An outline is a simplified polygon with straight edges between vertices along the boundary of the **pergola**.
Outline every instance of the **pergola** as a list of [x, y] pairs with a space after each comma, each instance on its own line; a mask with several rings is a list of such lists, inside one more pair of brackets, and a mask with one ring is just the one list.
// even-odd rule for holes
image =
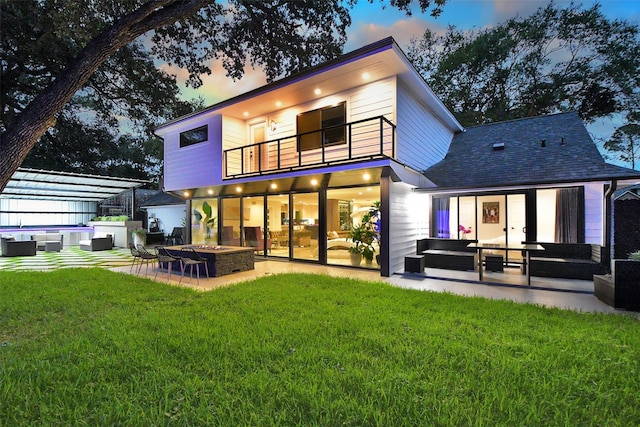
[[13, 175], [4, 191], [0, 194], [0, 198], [23, 199], [57, 200], [98, 202], [117, 195], [125, 191], [134, 189], [147, 183], [150, 181], [97, 175], [19, 168]]

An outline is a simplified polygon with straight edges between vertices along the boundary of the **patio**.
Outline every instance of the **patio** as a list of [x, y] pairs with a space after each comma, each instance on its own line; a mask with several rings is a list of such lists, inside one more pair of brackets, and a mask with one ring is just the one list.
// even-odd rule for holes
[[[204, 291], [215, 289], [266, 275], [300, 272], [302, 266], [305, 272], [311, 273], [376, 281], [382, 281], [391, 285], [407, 289], [446, 292], [460, 295], [509, 300], [520, 303], [530, 303], [544, 306], [591, 312], [626, 313], [622, 310], [617, 310], [605, 304], [596, 298], [593, 293], [593, 282], [589, 281], [532, 277], [530, 287], [526, 285], [526, 277], [517, 270], [507, 270], [502, 273], [486, 272], [482, 283], [477, 281], [477, 272], [471, 271], [466, 272], [440, 269], [427, 269], [424, 275], [399, 273], [387, 278], [380, 277], [379, 271], [332, 266], [324, 266], [312, 263], [302, 263], [256, 257], [255, 268], [256, 269], [208, 279], [201, 277], [199, 286], [195, 278], [191, 280], [187, 274], [181, 285]], [[73, 267], [99, 267], [129, 274], [132, 258], [128, 249], [116, 248], [112, 250], [95, 252], [84, 251], [75, 246], [66, 247], [60, 252], [40, 252], [34, 257], [18, 257], [12, 258], [0, 257], [0, 271], [38, 270], [42, 271]], [[158, 281], [167, 282], [168, 277], [165, 270], [161, 270], [157, 277]], [[173, 274], [170, 283], [177, 286], [180, 279], [180, 274]], [[155, 269], [149, 269], [147, 275], [151, 280], [156, 273]], [[140, 274], [145, 275], [144, 267]]]

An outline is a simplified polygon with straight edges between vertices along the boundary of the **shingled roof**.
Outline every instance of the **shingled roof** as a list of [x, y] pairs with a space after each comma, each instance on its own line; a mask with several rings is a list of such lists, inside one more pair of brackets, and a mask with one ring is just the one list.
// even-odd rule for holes
[[640, 172], [606, 163], [588, 133], [576, 111], [495, 123], [472, 127], [463, 132], [456, 134], [444, 159], [425, 171], [424, 175], [440, 188], [472, 188], [514, 186], [621, 179], [640, 179]]

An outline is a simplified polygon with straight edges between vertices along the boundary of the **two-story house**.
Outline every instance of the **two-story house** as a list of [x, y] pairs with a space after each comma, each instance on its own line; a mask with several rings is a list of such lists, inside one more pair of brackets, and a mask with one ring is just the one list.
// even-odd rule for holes
[[[490, 132], [513, 128], [512, 124], [465, 129], [434, 94], [392, 38], [387, 38], [322, 64], [159, 126], [155, 133], [164, 138], [164, 190], [187, 200], [186, 241], [196, 244], [253, 245], [261, 255], [333, 265], [350, 264], [348, 232], [376, 202], [380, 202], [379, 244], [374, 245], [378, 261], [361, 267], [378, 268], [385, 277], [403, 269], [404, 256], [415, 251], [417, 238], [426, 236], [458, 238], [462, 229], [471, 231], [473, 238], [531, 240], [557, 232], [544, 224], [555, 220], [544, 206], [556, 203], [555, 181], [564, 189], [590, 178], [568, 175], [538, 182], [528, 166], [519, 161], [517, 170], [502, 167], [515, 165], [513, 158], [541, 161], [532, 150], [515, 153], [513, 141]], [[562, 190], [571, 203], [583, 203], [578, 228], [585, 229], [584, 220], [588, 217], [587, 236], [583, 230], [577, 239], [604, 241], [604, 180], [633, 177], [629, 170], [605, 168], [596, 174], [599, 184], [586, 187], [579, 183], [578, 195]], [[540, 131], [552, 126], [570, 126], [555, 130], [547, 143], [565, 147], [561, 162], [574, 162], [574, 171], [585, 151], [574, 147], [586, 142], [598, 153], [580, 121], [576, 131], [575, 115], [564, 123], [541, 117]], [[541, 133], [533, 135], [536, 147], [549, 138]], [[491, 176], [491, 182], [472, 182], [485, 174]], [[464, 149], [478, 147], [465, 156]], [[441, 218], [445, 206], [447, 220]], [[534, 194], [531, 185], [539, 186]]]

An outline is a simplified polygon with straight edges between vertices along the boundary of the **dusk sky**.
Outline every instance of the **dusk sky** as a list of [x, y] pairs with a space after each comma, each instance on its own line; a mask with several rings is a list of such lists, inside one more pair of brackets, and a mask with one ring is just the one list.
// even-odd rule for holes
[[[444, 7], [443, 12], [438, 18], [431, 17], [428, 12], [423, 14], [416, 8], [411, 17], [389, 6], [383, 9], [383, 3], [374, 0], [372, 4], [365, 0], [360, 0], [352, 11], [352, 24], [348, 29], [348, 39], [344, 51], [348, 52], [391, 35], [406, 52], [412, 37], [421, 37], [426, 28], [443, 32], [449, 24], [461, 29], [478, 29], [493, 26], [515, 16], [526, 17], [547, 4], [548, 0], [449, 0]], [[174, 68], [166, 69], [171, 73], [177, 75], [183, 94], [187, 100], [202, 96], [207, 106], [264, 85], [266, 81], [261, 71], [248, 69], [243, 79], [235, 82], [225, 76], [225, 72], [219, 63], [212, 66], [213, 73], [209, 76], [203, 76], [204, 85], [196, 90], [184, 86], [185, 71]], [[625, 19], [631, 23], [640, 24], [640, 0], [601, 0], [601, 11], [610, 19]], [[609, 120], [588, 126], [595, 137], [605, 137], [612, 132], [614, 126]], [[570, 0], [556, 0], [555, 4], [562, 7], [569, 6]], [[577, 3], [586, 8], [592, 6], [596, 1], [589, 0]]]

